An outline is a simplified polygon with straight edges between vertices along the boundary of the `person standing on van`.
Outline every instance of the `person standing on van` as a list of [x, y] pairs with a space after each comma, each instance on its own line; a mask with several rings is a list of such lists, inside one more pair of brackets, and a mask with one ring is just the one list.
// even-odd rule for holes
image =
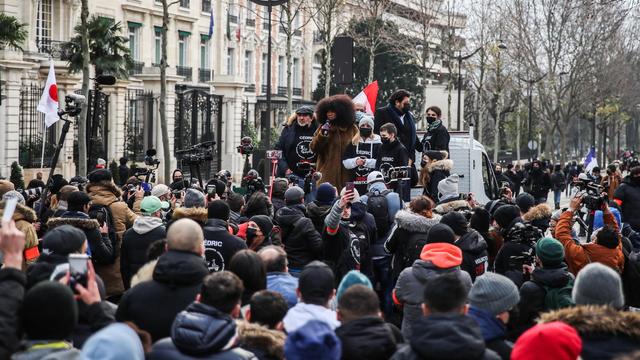
[[426, 114], [427, 124], [428, 122], [427, 131], [424, 135], [422, 140], [418, 146], [418, 151], [424, 152], [431, 151], [447, 151], [449, 154], [449, 148], [450, 136], [448, 131], [442, 122], [441, 117], [442, 112], [440, 108], [436, 106], [432, 106], [427, 109]]

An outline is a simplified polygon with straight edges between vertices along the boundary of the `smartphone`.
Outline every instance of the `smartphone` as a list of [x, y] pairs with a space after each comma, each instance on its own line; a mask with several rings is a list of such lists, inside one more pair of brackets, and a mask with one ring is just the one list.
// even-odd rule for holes
[[355, 183], [353, 182], [346, 182], [345, 186], [346, 192], [353, 191], [355, 188]]
[[10, 221], [12, 218], [15, 211], [17, 205], [18, 199], [17, 197], [12, 197], [6, 200], [3, 214], [2, 219], [2, 223], [6, 223]]
[[141, 188], [143, 189], [145, 193], [150, 192], [152, 188], [151, 184], [144, 182], [141, 183]]
[[90, 259], [88, 255], [84, 254], [69, 254], [68, 257], [70, 277], [69, 285], [75, 293], [75, 285], [80, 284], [86, 288], [87, 287], [88, 273], [88, 262]]
[[217, 193], [216, 192], [217, 188], [215, 184], [210, 184], [206, 186], [206, 190], [208, 195], [213, 196]]

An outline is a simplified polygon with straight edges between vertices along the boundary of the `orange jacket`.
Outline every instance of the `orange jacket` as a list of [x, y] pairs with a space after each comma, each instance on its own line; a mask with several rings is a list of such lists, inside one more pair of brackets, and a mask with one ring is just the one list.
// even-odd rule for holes
[[[565, 260], [569, 268], [569, 271], [575, 275], [584, 267], [591, 262], [598, 262], [608, 266], [621, 273], [624, 266], [624, 255], [622, 251], [622, 240], [620, 239], [618, 247], [614, 249], [610, 249], [596, 243], [579, 244], [574, 241], [571, 232], [573, 224], [573, 213], [570, 211], [565, 211], [560, 217], [557, 223], [555, 233], [557, 239], [563, 244], [565, 251]], [[605, 224], [613, 227], [619, 232], [618, 226], [613, 215], [609, 212], [604, 214], [603, 219]]]

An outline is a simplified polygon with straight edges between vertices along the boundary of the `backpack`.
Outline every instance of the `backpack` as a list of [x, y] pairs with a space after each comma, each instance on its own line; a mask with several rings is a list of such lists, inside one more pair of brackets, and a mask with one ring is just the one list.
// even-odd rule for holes
[[572, 278], [564, 287], [558, 288], [552, 288], [539, 284], [537, 285], [541, 287], [545, 290], [544, 305], [544, 310], [547, 311], [560, 309], [570, 307], [575, 305], [572, 298], [572, 292], [574, 281]]
[[387, 189], [381, 192], [377, 190], [370, 191], [367, 195], [368, 196], [367, 203], [367, 212], [373, 216], [376, 224], [378, 237], [381, 238], [388, 234], [391, 224], [389, 220], [388, 205], [386, 195], [393, 191], [389, 189]]
[[109, 206], [98, 204], [92, 204], [88, 212], [89, 218], [97, 220], [101, 227], [102, 227], [104, 223], [107, 223], [108, 231], [108, 236], [111, 241], [113, 245], [114, 251], [114, 261], [119, 255], [120, 247], [118, 241], [115, 229], [114, 219], [111, 211]]

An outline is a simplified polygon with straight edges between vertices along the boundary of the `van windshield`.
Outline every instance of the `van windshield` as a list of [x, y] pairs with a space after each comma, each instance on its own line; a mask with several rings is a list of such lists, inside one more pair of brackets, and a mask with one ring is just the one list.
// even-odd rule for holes
[[493, 187], [492, 174], [490, 170], [490, 162], [486, 154], [482, 154], [482, 172], [484, 189], [486, 196], [490, 199], [494, 199], [494, 195], [495, 193]]

